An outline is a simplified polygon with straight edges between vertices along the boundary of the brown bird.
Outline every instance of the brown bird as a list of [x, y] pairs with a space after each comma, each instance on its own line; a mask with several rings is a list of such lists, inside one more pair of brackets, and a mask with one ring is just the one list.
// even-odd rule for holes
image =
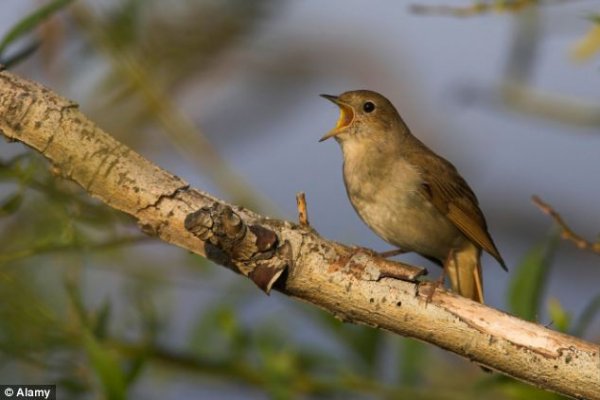
[[352, 205], [362, 220], [379, 236], [403, 252], [415, 252], [441, 265], [450, 279], [453, 290], [463, 296], [483, 303], [483, 289], [480, 259], [482, 249], [492, 255], [506, 271], [506, 266], [488, 231], [484, 216], [478, 205], [476, 196], [451, 163], [436, 154], [412, 134], [391, 102], [376, 92], [364, 90], [346, 92], [339, 96], [321, 95], [340, 107], [340, 115], [335, 128], [322, 137], [321, 142], [333, 136], [341, 147], [344, 159], [343, 173], [346, 190]]

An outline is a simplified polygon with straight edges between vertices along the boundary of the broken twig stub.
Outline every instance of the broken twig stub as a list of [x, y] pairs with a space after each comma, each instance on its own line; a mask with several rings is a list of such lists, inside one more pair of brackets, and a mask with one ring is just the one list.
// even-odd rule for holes
[[309, 222], [308, 217], [306, 200], [305, 193], [303, 192], [299, 192], [296, 196], [298, 212], [298, 218], [300, 226], [307, 227], [310, 225]]

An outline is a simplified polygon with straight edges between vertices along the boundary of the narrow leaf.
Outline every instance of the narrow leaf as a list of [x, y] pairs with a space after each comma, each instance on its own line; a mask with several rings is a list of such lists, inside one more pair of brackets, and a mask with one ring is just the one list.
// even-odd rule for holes
[[101, 382], [107, 399], [116, 400], [126, 399], [126, 380], [118, 361], [112, 352], [105, 348], [93, 335], [88, 328], [82, 325], [83, 335], [83, 344], [91, 364]]
[[595, 22], [585, 35], [585, 36], [578, 41], [571, 49], [571, 55], [574, 60], [579, 61], [583, 61], [587, 60], [592, 57], [600, 51], [600, 23]]
[[88, 319], [79, 288], [76, 283], [72, 278], [68, 277], [65, 280], [65, 288], [67, 296], [81, 324], [87, 328], [89, 325], [89, 319]]
[[107, 298], [104, 302], [100, 309], [98, 311], [94, 323], [93, 331], [95, 336], [100, 339], [107, 337], [111, 313], [112, 310], [111, 303]]
[[360, 367], [364, 368], [363, 372], [375, 373], [377, 364], [379, 351], [382, 345], [384, 334], [382, 331], [362, 326], [354, 326], [343, 323], [327, 314], [321, 313], [318, 319], [321, 324], [334, 338], [338, 342], [343, 343], [347, 350], [351, 351], [361, 363]]
[[596, 315], [600, 314], [600, 294], [593, 298], [591, 302], [585, 307], [582, 313], [578, 319], [571, 333], [576, 336], [583, 336], [587, 329], [590, 325]]
[[37, 41], [33, 41], [16, 52], [5, 58], [0, 58], [0, 63], [5, 69], [9, 69], [28, 58], [32, 54], [38, 49], [41, 43]]
[[19, 208], [22, 203], [23, 199], [23, 195], [19, 192], [10, 195], [0, 203], [0, 217], [8, 216], [14, 214]]
[[569, 328], [571, 319], [571, 315], [565, 310], [557, 299], [553, 298], [549, 299], [548, 307], [549, 315], [553, 325], [558, 331], [563, 332], [567, 332]]
[[248, 334], [240, 324], [234, 311], [229, 304], [219, 304], [213, 309], [203, 315], [200, 319], [193, 332], [191, 340], [191, 345], [197, 355], [211, 360], [226, 361], [242, 358], [242, 353], [247, 346]]
[[532, 248], [526, 255], [516, 270], [509, 288], [508, 298], [509, 302], [509, 308], [512, 313], [520, 317], [531, 321], [535, 320], [540, 310], [541, 301], [549, 270], [558, 241], [555, 234], [545, 242]]
[[12, 27], [0, 42], [0, 54], [2, 54], [9, 45], [38, 26], [42, 22], [56, 12], [73, 2], [73, 0], [54, 0], [30, 14]]
[[428, 348], [421, 342], [408, 338], [402, 338], [400, 352], [400, 366], [399, 370], [400, 376], [399, 382], [404, 386], [409, 387], [415, 387], [419, 384], [428, 361], [427, 358], [427, 354]]
[[65, 287], [69, 298], [79, 320], [83, 347], [88, 357], [92, 368], [100, 380], [106, 399], [117, 400], [124, 400], [126, 397], [126, 378], [116, 356], [95, 337], [90, 328], [90, 319], [87, 314], [81, 297], [79, 289], [74, 281], [67, 279]]
[[141, 352], [132, 358], [128, 367], [126, 370], [125, 379], [126, 385], [128, 386], [135, 382], [139, 377], [144, 368], [149, 358], [147, 352]]

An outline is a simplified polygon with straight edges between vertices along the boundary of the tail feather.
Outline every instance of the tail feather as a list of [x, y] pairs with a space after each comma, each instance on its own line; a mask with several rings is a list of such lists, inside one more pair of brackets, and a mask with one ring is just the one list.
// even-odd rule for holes
[[483, 290], [483, 280], [481, 266], [480, 257], [478, 256], [476, 266], [473, 270], [473, 279], [475, 283], [476, 293], [476, 297], [472, 299], [483, 304], [484, 303]]
[[462, 296], [469, 298], [480, 303], [484, 303], [483, 292], [483, 284], [480, 260], [481, 250], [475, 244], [470, 243], [461, 249], [454, 251], [452, 255], [446, 264], [446, 270], [450, 279], [453, 290]]

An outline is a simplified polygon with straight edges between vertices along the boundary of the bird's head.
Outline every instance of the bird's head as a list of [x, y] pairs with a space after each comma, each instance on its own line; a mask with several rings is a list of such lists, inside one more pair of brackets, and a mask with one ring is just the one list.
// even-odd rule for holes
[[403, 124], [398, 113], [390, 101], [380, 94], [367, 90], [347, 91], [339, 96], [322, 94], [321, 96], [331, 101], [340, 108], [340, 115], [335, 127], [322, 137], [320, 141], [333, 137], [339, 142], [354, 140], [384, 141], [388, 139], [394, 140], [393, 136], [397, 136], [399, 130], [395, 129], [399, 123]]

